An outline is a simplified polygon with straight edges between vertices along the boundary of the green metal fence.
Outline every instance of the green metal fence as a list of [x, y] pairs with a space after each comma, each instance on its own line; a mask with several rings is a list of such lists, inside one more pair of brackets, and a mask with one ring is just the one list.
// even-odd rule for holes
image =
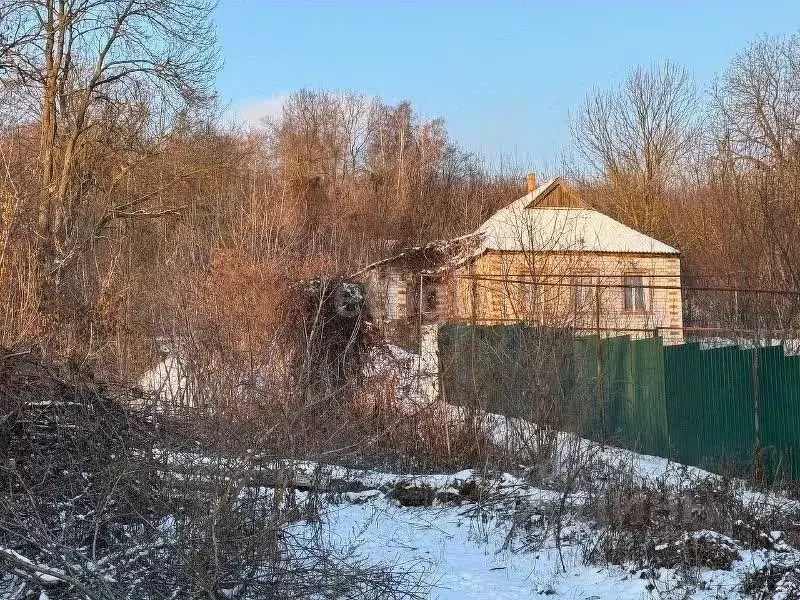
[[440, 373], [444, 398], [453, 404], [463, 404], [511, 416], [520, 416], [560, 426], [597, 440], [618, 443], [631, 449], [726, 473], [744, 474], [756, 465], [768, 475], [800, 479], [800, 357], [785, 356], [781, 346], [752, 349], [731, 347], [703, 350], [696, 344], [664, 346], [660, 338], [633, 340], [626, 336], [608, 338], [572, 337], [565, 331], [543, 330], [522, 325], [492, 326], [444, 325], [439, 332]]
[[712, 469], [739, 472], [753, 460], [756, 443], [756, 434], [753, 390], [752, 353], [735, 347], [701, 350], [697, 343], [665, 347], [665, 373], [666, 401], [671, 457], [682, 462]]
[[565, 350], [571, 346], [571, 335], [564, 330], [540, 329], [519, 325], [474, 327], [463, 325], [448, 325], [440, 328], [438, 334], [439, 356], [439, 369], [443, 393], [447, 402], [510, 416], [530, 416], [529, 408], [536, 405], [538, 396], [552, 398], [563, 404], [565, 397], [564, 391], [569, 385], [571, 352]]
[[771, 347], [758, 349], [755, 371], [758, 383], [757, 392], [757, 407], [760, 443], [767, 472], [800, 480], [800, 357], [784, 355], [781, 347]]
[[665, 453], [669, 450], [665, 399], [663, 346], [657, 338], [632, 341], [628, 336], [599, 339], [595, 337], [577, 338], [573, 341], [573, 360], [570, 366], [577, 371], [571, 376], [576, 385], [568, 396], [574, 404], [591, 406], [591, 411], [584, 411], [584, 421], [569, 420], [572, 429], [584, 433], [593, 438], [618, 442], [641, 451], [656, 454]]

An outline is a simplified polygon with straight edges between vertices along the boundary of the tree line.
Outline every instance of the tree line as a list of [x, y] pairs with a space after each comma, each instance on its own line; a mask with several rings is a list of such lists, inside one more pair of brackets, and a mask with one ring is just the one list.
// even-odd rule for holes
[[[572, 135], [587, 168], [579, 176], [588, 199], [627, 223], [681, 249], [684, 278], [694, 287], [794, 291], [800, 289], [798, 225], [800, 221], [799, 171], [800, 35], [785, 37], [761, 37], [737, 54], [706, 90], [700, 91], [688, 69], [671, 63], [633, 70], [619, 87], [591, 92], [572, 119]], [[762, 292], [688, 294], [689, 309], [732, 327], [797, 327], [797, 295]]]
[[[459, 146], [448, 134], [443, 120], [422, 118], [407, 101], [395, 105], [355, 92], [301, 90], [288, 97], [278, 116], [250, 129], [229, 124], [214, 97], [213, 78], [220, 64], [212, 20], [214, 3], [209, 0], [148, 2], [144, 0], [1, 0], [0, 13], [0, 344], [35, 344], [45, 350], [95, 362], [122, 375], [138, 372], [152, 359], [154, 338], [196, 331], [236, 329], [247, 323], [233, 347], [276, 324], [293, 282], [323, 274], [345, 274], [405, 246], [464, 234], [525, 191], [524, 168], [499, 172]], [[684, 274], [715, 286], [800, 289], [798, 226], [800, 37], [760, 38], [735, 57], [708, 91], [699, 92], [689, 70], [671, 63], [633, 70], [620, 86], [592, 91], [571, 119], [577, 158], [562, 167], [589, 201], [626, 223], [682, 249]], [[795, 325], [794, 303], [769, 295], [737, 299], [735, 318], [755, 324], [765, 305], [782, 326]], [[712, 315], [731, 302], [725, 299], [696, 299], [697, 310]]]

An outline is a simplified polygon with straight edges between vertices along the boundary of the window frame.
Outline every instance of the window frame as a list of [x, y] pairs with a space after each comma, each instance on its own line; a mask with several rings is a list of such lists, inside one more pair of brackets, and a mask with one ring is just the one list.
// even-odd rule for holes
[[522, 290], [522, 298], [523, 320], [533, 323], [538, 325], [542, 323], [541, 286], [540, 280], [537, 276], [531, 275], [524, 276], [525, 281], [520, 283]]
[[[588, 308], [594, 310], [597, 302], [598, 286], [598, 277], [596, 273], [589, 272], [577, 273], [572, 279], [573, 283], [572, 288], [572, 308], [575, 312], [584, 311]], [[588, 291], [588, 295], [580, 293]], [[583, 283], [588, 280], [588, 284]]]
[[441, 306], [439, 280], [430, 280], [421, 290], [422, 301], [421, 314], [423, 320], [429, 320], [438, 318]]
[[[639, 272], [625, 272], [622, 277], [622, 307], [624, 312], [629, 313], [644, 313], [648, 311], [649, 303], [646, 292], [647, 287], [645, 283], [646, 274]], [[633, 278], [638, 278], [640, 285], [632, 285], [627, 282]], [[637, 297], [641, 298], [641, 306], [637, 306]], [[628, 301], [629, 297], [629, 292], [632, 293], [630, 307]], [[636, 290], [640, 290], [640, 294], [634, 295]]]

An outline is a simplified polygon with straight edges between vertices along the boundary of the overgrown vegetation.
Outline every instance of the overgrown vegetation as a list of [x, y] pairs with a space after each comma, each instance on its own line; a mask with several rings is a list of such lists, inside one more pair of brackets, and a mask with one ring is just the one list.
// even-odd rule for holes
[[[796, 512], [746, 506], [727, 482], [708, 482], [686, 489], [649, 485], [597, 468], [597, 451], [558, 437], [564, 421], [552, 367], [562, 359], [557, 346], [543, 343], [523, 365], [542, 374], [501, 437], [492, 434], [486, 405], [464, 402], [460, 411], [444, 403], [415, 405], [414, 377], [396, 377], [400, 358], [378, 341], [358, 286], [348, 275], [408, 244], [451, 238], [471, 231], [490, 214], [524, 192], [522, 173], [492, 171], [449, 138], [443, 120], [421, 118], [407, 101], [394, 105], [353, 92], [295, 91], [277, 117], [247, 131], [224, 123], [213, 100], [213, 78], [219, 63], [212, 22], [213, 2], [0, 0], [0, 346], [0, 570], [0, 583], [12, 598], [393, 598], [424, 594], [415, 566], [371, 564], [356, 552], [343, 556], [321, 541], [321, 505], [341, 490], [296, 466], [302, 460], [407, 470], [511, 470], [556, 498], [546, 506], [497, 492], [498, 485], [473, 478], [449, 489], [397, 484], [384, 492], [403, 506], [466, 503], [472, 516], [498, 506], [526, 550], [580, 540], [587, 562], [625, 564], [644, 571], [730, 568], [744, 549], [799, 545]], [[734, 58], [707, 96], [698, 95], [688, 71], [675, 65], [635, 70], [620, 88], [591, 94], [573, 124], [575, 143], [590, 167], [564, 165], [587, 199], [622, 220], [681, 248], [685, 278], [712, 286], [800, 290], [800, 134], [798, 130], [800, 38], [760, 39]], [[718, 327], [787, 330], [798, 327], [798, 294], [713, 295], [689, 292], [687, 317]], [[796, 567], [777, 564], [748, 574], [746, 591], [766, 597], [792, 588]], [[144, 394], [132, 385], [167, 357], [178, 392]]]
[[[3, 344], [36, 343], [45, 351], [92, 362], [114, 376], [136, 376], [153, 363], [154, 339], [216, 326], [229, 327], [232, 314], [245, 316], [236, 325], [263, 332], [271, 324], [263, 314], [283, 302], [280, 291], [288, 282], [349, 273], [405, 245], [464, 234], [525, 190], [520, 172], [494, 172], [449, 139], [443, 121], [422, 119], [407, 102], [395, 106], [355, 93], [301, 91], [289, 96], [277, 118], [246, 132], [221, 124], [209, 95], [216, 65], [209, 3], [155, 6], [120, 14], [128, 26], [113, 34], [113, 21], [123, 3], [107, 0], [87, 11], [43, 1], [41, 21], [29, 2], [3, 3], [5, 61], [0, 67], [2, 110], [0, 117], [0, 302]], [[585, 197], [604, 210], [681, 249], [684, 278], [698, 286], [796, 290], [797, 242], [793, 216], [798, 210], [796, 139], [794, 124], [797, 39], [761, 39], [735, 57], [708, 96], [698, 95], [688, 71], [675, 65], [635, 70], [623, 86], [591, 95], [573, 123], [575, 142], [591, 170], [564, 164]], [[687, 314], [696, 323], [724, 327], [785, 329], [796, 324], [796, 295], [687, 293]], [[153, 45], [135, 41], [153, 23]], [[109, 46], [109, 54], [97, 54], [97, 40]], [[764, 107], [758, 98], [774, 99]]]
[[[0, 479], [4, 491], [0, 500], [0, 596], [7, 598], [173, 598], [177, 597], [242, 598], [413, 598], [422, 590], [414, 564], [403, 568], [373, 563], [354, 553], [340, 554], [312, 532], [319, 524], [320, 489], [313, 475], [301, 483], [283, 461], [272, 460], [266, 445], [239, 430], [239, 444], [212, 445], [169, 426], [156, 427], [151, 413], [135, 414], [121, 405], [122, 396], [75, 366], [62, 369], [31, 356], [0, 352], [0, 370], [3, 380]], [[300, 522], [307, 528], [294, 533], [290, 528]], [[252, 447], [266, 448], [254, 454]]]

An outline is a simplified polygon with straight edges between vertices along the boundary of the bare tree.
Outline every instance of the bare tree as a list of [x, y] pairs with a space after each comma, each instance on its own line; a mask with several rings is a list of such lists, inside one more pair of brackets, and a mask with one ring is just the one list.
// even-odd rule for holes
[[[163, 1], [125, 0], [3, 0], [0, 5], [4, 26], [0, 38], [7, 49], [2, 54], [2, 84], [19, 86], [27, 92], [32, 112], [29, 119], [40, 128], [39, 162], [40, 188], [36, 206], [38, 235], [51, 260], [64, 261], [75, 243], [75, 219], [86, 196], [86, 179], [79, 173], [86, 143], [109, 122], [138, 122], [137, 142], [142, 146], [156, 143], [171, 115], [210, 96], [212, 77], [218, 64], [211, 21], [214, 0]], [[111, 212], [120, 217], [137, 209], [135, 205], [112, 207]]]
[[[799, 260], [800, 206], [800, 35], [786, 38], [761, 38], [735, 57], [713, 88], [711, 112], [715, 147], [709, 162], [709, 189], [726, 224], [730, 248], [729, 261], [743, 285], [796, 289], [800, 284]], [[781, 326], [787, 326], [797, 320], [798, 306], [791, 298], [770, 298], [757, 301], [761, 318], [771, 313]]]
[[674, 174], [691, 147], [698, 105], [693, 77], [686, 69], [668, 62], [657, 68], [646, 69], [641, 67], [634, 69], [620, 87], [609, 90], [597, 90], [588, 96], [571, 123], [571, 129], [578, 149], [591, 166], [603, 176], [610, 190], [612, 207], [627, 221], [639, 229], [654, 234], [660, 225], [659, 201], [663, 196], [670, 176]]
[[779, 167], [787, 167], [798, 159], [800, 135], [800, 35], [787, 38], [763, 38], [750, 45], [746, 50], [735, 57], [731, 64], [714, 86], [712, 96], [715, 130], [721, 156], [731, 158], [762, 170]]

